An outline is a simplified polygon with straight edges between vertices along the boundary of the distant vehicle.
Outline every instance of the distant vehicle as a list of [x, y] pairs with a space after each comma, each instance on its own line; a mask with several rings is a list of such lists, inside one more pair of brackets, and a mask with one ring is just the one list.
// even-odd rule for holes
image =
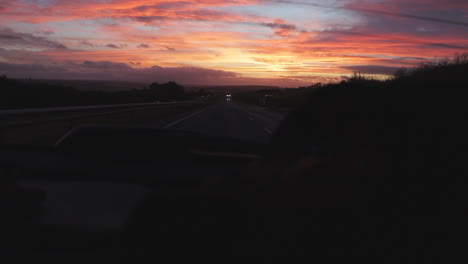
[[232, 98], [231, 94], [227, 94], [226, 97], [226, 101], [231, 101], [231, 96]]
[[271, 102], [272, 96], [271, 94], [267, 94], [263, 96], [259, 99], [259, 104], [262, 106], [266, 106], [270, 104]]

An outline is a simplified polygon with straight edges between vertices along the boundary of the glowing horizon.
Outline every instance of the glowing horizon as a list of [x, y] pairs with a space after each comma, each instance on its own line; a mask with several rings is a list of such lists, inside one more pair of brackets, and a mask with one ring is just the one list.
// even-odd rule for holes
[[0, 1], [0, 73], [13, 77], [72, 79], [98, 79], [154, 81], [162, 82], [172, 80], [183, 84], [230, 85], [253, 84], [285, 86], [289, 87], [342, 80], [356, 72], [384, 77], [400, 67], [412, 67], [435, 58], [444, 58], [468, 51], [468, 2], [459, 0], [440, 1], [432, 0], [390, 0], [378, 1], [364, 0], [324, 1], [236, 0], [222, 1], [208, 0], [194, 1], [142, 0], [69, 0], [32, 0]]

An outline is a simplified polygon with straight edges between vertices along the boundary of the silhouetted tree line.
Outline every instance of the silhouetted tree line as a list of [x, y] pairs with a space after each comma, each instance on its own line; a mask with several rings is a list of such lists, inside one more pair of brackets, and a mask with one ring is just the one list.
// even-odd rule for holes
[[[390, 263], [399, 262], [403, 259], [454, 259], [444, 262], [452, 262], [464, 255], [463, 244], [467, 221], [466, 206], [468, 199], [466, 175], [466, 165], [468, 158], [468, 127], [466, 123], [468, 115], [468, 56], [460, 56], [453, 60], [421, 65], [416, 69], [401, 70], [387, 81], [376, 81], [357, 74], [349, 80], [315, 90], [304, 104], [284, 119], [274, 133], [266, 155], [264, 168], [272, 167], [269, 174], [271, 179], [279, 179], [276, 184], [282, 192], [289, 183], [286, 197], [292, 201], [289, 208], [298, 208], [293, 212], [299, 212], [286, 231], [297, 235], [293, 246], [300, 245], [299, 259], [310, 254], [310, 262], [319, 259], [329, 263], [339, 263], [354, 257], [357, 261], [380, 262], [383, 256]], [[301, 172], [290, 173], [291, 166]], [[310, 228], [312, 222], [320, 228]], [[290, 217], [295, 214], [285, 213]]]
[[[339, 83], [334, 83], [326, 84], [318, 83], [310, 86], [291, 89], [284, 89], [264, 90], [253, 92], [242, 93], [235, 95], [235, 99], [242, 102], [252, 104], [258, 104], [261, 98], [267, 94], [271, 95], [268, 106], [290, 108], [306, 103], [310, 97], [315, 95], [315, 91], [330, 88], [348, 88], [352, 91], [354, 88], [367, 89], [365, 88], [386, 89], [393, 89], [398, 90], [399, 96], [405, 97], [410, 90], [414, 96], [416, 90], [420, 94], [420, 99], [414, 98], [411, 100], [424, 100], [426, 92], [435, 92], [456, 87], [461, 90], [464, 86], [468, 96], [468, 80], [467, 76], [468, 70], [468, 54], [466, 55], [459, 55], [450, 60], [443, 60], [436, 62], [423, 64], [416, 68], [412, 69], [401, 68], [395, 71], [392, 77], [385, 80], [377, 80], [355, 72], [348, 80], [344, 80]], [[434, 102], [435, 105], [440, 102]]]
[[356, 72], [348, 81], [344, 81], [338, 84], [329, 84], [325, 86], [331, 87], [342, 86], [350, 88], [354, 87], [371, 88], [396, 89], [402, 93], [401, 96], [406, 96], [405, 91], [411, 92], [418, 91], [423, 99], [425, 92], [434, 91], [439, 91], [456, 88], [468, 91], [468, 78], [465, 77], [468, 72], [468, 54], [457, 56], [453, 59], [442, 60], [437, 62], [421, 64], [419, 67], [412, 69], [401, 68], [395, 71], [392, 78], [382, 81], [368, 78]]
[[150, 85], [149, 92], [149, 93], [153, 95], [155, 100], [163, 101], [167, 101], [176, 100], [182, 98], [183, 98], [185, 92], [183, 87], [179, 85], [174, 82], [168, 82], [170, 83], [162, 84], [154, 83]]
[[207, 95], [203, 89], [196, 91], [186, 92], [184, 87], [174, 82], [170, 82], [162, 84], [154, 83], [145, 88], [126, 91], [111, 92], [85, 91], [70, 87], [41, 83], [37, 83], [30, 81], [22, 81], [10, 79], [6, 75], [0, 76], [0, 109], [24, 108], [47, 107], [55, 107], [108, 104], [118, 104], [143, 103], [159, 101], [161, 102], [186, 100]]

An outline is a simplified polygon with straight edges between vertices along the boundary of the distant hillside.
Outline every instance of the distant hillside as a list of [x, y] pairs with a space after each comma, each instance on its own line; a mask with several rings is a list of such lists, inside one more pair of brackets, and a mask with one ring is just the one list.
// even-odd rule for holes
[[244, 86], [197, 86], [187, 87], [187, 89], [191, 90], [189, 89], [197, 90], [202, 88], [206, 91], [216, 94], [221, 93], [230, 93], [249, 92], [263, 90], [279, 89], [279, 87], [275, 86], [262, 86], [246, 85]]
[[149, 85], [145, 83], [125, 81], [117, 81], [95, 80], [62, 80], [40, 79], [35, 79], [31, 80], [25, 79], [17, 79], [18, 81], [25, 82], [31, 82], [37, 84], [45, 84], [59, 86], [69, 87], [73, 87], [79, 90], [87, 91], [106, 92], [112, 92], [133, 90], [142, 89]]
[[[30, 82], [37, 84], [46, 84], [55, 86], [72, 87], [84, 91], [107, 92], [113, 92], [135, 90], [146, 88], [151, 84], [142, 82], [120, 81], [98, 80], [64, 80], [42, 79], [15, 79], [23, 83]], [[230, 93], [245, 92], [263, 90], [279, 89], [279, 87], [273, 86], [246, 85], [240, 86], [209, 86], [197, 85], [189, 86], [191, 85], [184, 87], [188, 91], [197, 91], [201, 89], [215, 94], [222, 93]]]
[[[158, 101], [166, 102], [171, 101], [191, 100], [208, 94], [204, 91], [186, 92], [183, 87], [174, 82], [163, 83], [163, 84], [154, 83], [147, 87], [136, 89], [127, 89], [119, 91], [114, 90], [106, 92], [98, 89], [104, 87], [109, 88], [108, 82], [90, 82], [96, 89], [91, 88], [91, 85], [87, 89], [81, 90], [70, 86], [71, 82], [64, 82], [68, 85], [62, 85], [59, 81], [55, 83], [51, 83], [46, 80], [42, 81], [34, 81], [9, 79], [5, 76], [0, 75], [0, 109], [10, 109], [75, 106], [115, 104], [148, 103]], [[86, 85], [85, 81], [79, 82]]]

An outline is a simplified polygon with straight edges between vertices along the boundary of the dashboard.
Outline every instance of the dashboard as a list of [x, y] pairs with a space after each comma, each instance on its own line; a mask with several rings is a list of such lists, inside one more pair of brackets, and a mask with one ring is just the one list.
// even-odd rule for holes
[[[174, 200], [193, 201], [199, 199], [210, 201], [231, 201], [242, 195], [243, 189], [251, 179], [248, 172], [255, 163], [261, 160], [265, 146], [255, 142], [246, 142], [230, 139], [215, 139], [186, 133], [122, 127], [89, 127], [70, 132], [54, 148], [0, 147], [0, 171], [3, 189], [0, 202], [7, 217], [2, 220], [3, 238], [2, 255], [12, 255], [18, 258], [44, 256], [59, 262], [104, 262], [115, 263], [122, 248], [122, 238], [128, 230], [129, 219], [151, 197]], [[180, 206], [173, 203], [172, 208]]]

